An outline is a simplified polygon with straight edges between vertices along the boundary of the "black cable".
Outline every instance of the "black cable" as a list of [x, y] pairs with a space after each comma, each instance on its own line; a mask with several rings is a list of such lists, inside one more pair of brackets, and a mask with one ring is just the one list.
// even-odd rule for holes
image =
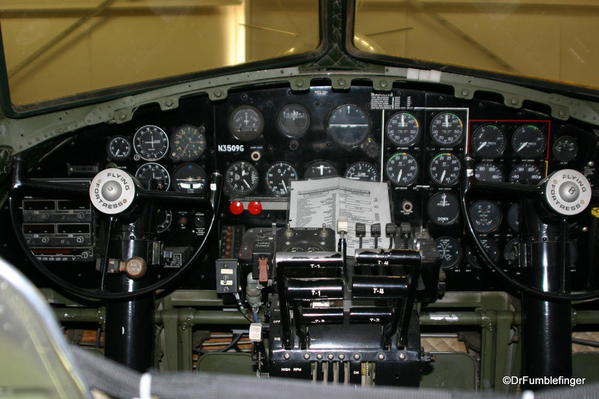
[[572, 339], [572, 343], [598, 348], [599, 348], [599, 341], [594, 341], [577, 338], [573, 337]]
[[497, 273], [508, 285], [517, 290], [519, 290], [544, 300], [559, 301], [577, 301], [577, 302], [594, 300], [599, 298], [599, 290], [594, 290], [579, 294], [559, 294], [541, 291], [529, 287], [525, 285], [513, 278], [495, 263], [489, 256], [474, 229], [469, 215], [466, 198], [469, 192], [474, 174], [471, 164], [473, 160], [466, 154], [465, 161], [467, 167], [465, 168], [465, 178], [461, 185], [460, 202], [462, 211], [466, 225], [467, 232], [474, 242], [479, 252], [487, 266]]

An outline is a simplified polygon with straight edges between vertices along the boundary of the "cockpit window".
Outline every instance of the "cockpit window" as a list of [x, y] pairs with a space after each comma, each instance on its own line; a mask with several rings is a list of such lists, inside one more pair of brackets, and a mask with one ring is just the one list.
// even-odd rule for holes
[[492, 2], [483, 0], [458, 1], [448, 0], [356, 0], [354, 46], [360, 51], [434, 63], [479, 69], [595, 88], [599, 88], [599, 43], [596, 39], [599, 35], [599, 2], [590, 1], [546, 0], [524, 1], [520, 0]]
[[12, 104], [16, 107], [39, 103], [109, 88], [166, 78], [257, 61], [305, 53], [315, 50], [320, 44], [319, 13], [319, 0], [50, 0], [5, 0], [0, 2], [0, 25]]

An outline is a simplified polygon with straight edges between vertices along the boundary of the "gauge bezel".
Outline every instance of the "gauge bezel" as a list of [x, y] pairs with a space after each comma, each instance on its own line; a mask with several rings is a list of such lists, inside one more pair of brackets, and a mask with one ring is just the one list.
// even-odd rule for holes
[[[170, 157], [173, 162], [192, 162], [196, 161], [203, 155], [207, 148], [207, 138], [205, 134], [205, 128], [202, 130], [203, 126], [199, 127], [191, 124], [186, 124], [178, 127], [171, 136], [171, 146]], [[201, 150], [197, 156], [192, 158], [183, 158], [178, 156], [177, 154], [182, 154], [182, 152], [178, 151], [175, 143], [178, 135], [179, 135], [187, 128], [191, 128], [197, 132], [198, 137], [203, 137], [203, 145], [204, 146], [200, 145]]]
[[[501, 226], [503, 219], [503, 215], [501, 207], [497, 202], [488, 200], [478, 200], [469, 204], [468, 209], [469, 215], [472, 221], [472, 225], [475, 231], [480, 234], [491, 234], [497, 232]], [[474, 210], [477, 205], [483, 203], [490, 204], [493, 209], [491, 215], [496, 217], [490, 217], [491, 224], [487, 228], [485, 224], [482, 229], [477, 223], [477, 220], [481, 220], [480, 219]]]
[[[461, 174], [461, 170], [462, 166], [459, 157], [452, 153], [446, 152], [435, 154], [429, 163], [429, 175], [434, 183], [439, 186], [445, 187], [449, 187], [456, 186], [459, 182]], [[458, 169], [454, 179], [449, 182], [442, 182], [437, 178], [435, 176], [432, 170], [433, 166], [433, 163], [437, 161], [441, 156], [450, 156], [454, 159], [458, 161]]]
[[[388, 139], [396, 146], [401, 147], [409, 147], [413, 146], [417, 143], [421, 136], [422, 130], [420, 123], [417, 117], [413, 114], [409, 112], [401, 111], [392, 115], [387, 121], [385, 125], [385, 134]], [[395, 140], [394, 137], [397, 135], [391, 135], [390, 131], [391, 123], [395, 118], [401, 116], [402, 114], [411, 116], [409, 117], [416, 122], [417, 130], [416, 135], [410, 139], [410, 141], [406, 143], [402, 143]]]
[[[552, 146], [552, 150], [553, 158], [559, 162], [563, 162], [566, 163], [575, 160], [578, 155], [579, 150], [579, 146], [578, 141], [574, 136], [564, 135], [559, 137], [553, 142]], [[572, 158], [566, 159], [561, 159], [555, 155], [561, 153], [556, 150], [556, 146], [562, 142], [567, 140], [569, 140], [575, 145], [575, 150]], [[571, 154], [569, 151], [565, 154]]]
[[[415, 156], [409, 153], [405, 152], [396, 152], [390, 156], [387, 160], [385, 164], [385, 173], [390, 182], [395, 186], [402, 187], [408, 187], [413, 185], [417, 180], [419, 176], [420, 171], [420, 167], [417, 160]], [[394, 179], [389, 171], [389, 165], [392, 159], [398, 156], [403, 156], [401, 155], [406, 155], [411, 158], [414, 162], [416, 166], [416, 170], [413, 177], [405, 184], [397, 181]]]
[[[196, 163], [192, 162], [186, 162], [177, 166], [173, 171], [172, 178], [174, 191], [185, 193], [196, 194], [203, 194], [207, 192], [208, 183], [208, 175], [205, 169], [200, 165]], [[180, 190], [178, 185], [176, 176], [178, 172], [189, 166], [198, 167], [202, 172], [204, 176], [204, 185], [203, 189], [199, 191], [193, 190]]]
[[[500, 166], [496, 163], [487, 161], [485, 162], [481, 162], [475, 165], [474, 172], [474, 178], [479, 181], [484, 182], [504, 182], [505, 180], [505, 175], [503, 171]], [[476, 177], [476, 173], [479, 166], [484, 166], [484, 165], [488, 166], [492, 166], [496, 168], [499, 172], [501, 175], [501, 179], [497, 180], [482, 180]]]
[[[319, 179], [333, 177], [338, 177], [339, 175], [339, 171], [338, 169], [333, 162], [326, 160], [319, 159], [310, 162], [305, 166], [304, 171], [304, 179]], [[331, 175], [321, 176], [311, 176], [307, 173], [315, 164], [328, 164], [335, 172], [335, 173]]]
[[[435, 225], [444, 227], [448, 226], [452, 226], [458, 223], [460, 219], [460, 213], [459, 200], [457, 196], [453, 193], [449, 191], [437, 191], [427, 199], [426, 207], [427, 215], [428, 219]], [[454, 218], [448, 218], [448, 221], [439, 222], [438, 219], [431, 216], [432, 214], [431, 209], [437, 205], [433, 204], [433, 199], [441, 196], [446, 195], [447, 197], [451, 197], [454, 203], [456, 210]]]
[[[354, 180], [363, 181], [378, 182], [380, 179], [379, 171], [376, 164], [366, 161], [356, 161], [349, 165], [346, 170], [343, 177]], [[373, 169], [375, 171], [374, 180], [368, 180], [356, 179], [352, 177], [348, 176], [349, 173], [351, 169], [355, 167], [360, 164], [362, 164], [367, 165]]]
[[[258, 170], [255, 165], [247, 161], [238, 161], [230, 163], [225, 171], [224, 178], [225, 184], [230, 193], [242, 197], [247, 196], [253, 194], [258, 188], [260, 184], [260, 175]], [[245, 164], [249, 166], [255, 173], [257, 177], [256, 182], [247, 190], [240, 191], [233, 186], [229, 179], [229, 174], [233, 167], [241, 164]]]
[[[507, 137], [504, 131], [500, 127], [495, 124], [489, 123], [491, 124], [485, 124], [477, 127], [474, 132], [472, 136], [471, 143], [472, 153], [477, 157], [483, 159], [496, 159], [501, 157], [504, 153], [507, 147]], [[483, 129], [491, 128], [491, 127], [495, 128], [498, 133], [497, 137], [502, 137], [501, 142], [498, 147], [494, 146], [494, 151], [489, 155], [486, 151], [483, 156], [478, 149], [476, 143], [479, 136], [485, 133]]]
[[[533, 124], [524, 124], [519, 126], [515, 129], [513, 134], [511, 138], [511, 144], [513, 152], [521, 159], [538, 159], [543, 157], [547, 150], [547, 136], [543, 128]], [[530, 156], [527, 151], [523, 156], [522, 152], [528, 150], [527, 146], [519, 150], [518, 151], [520, 140], [518, 139], [520, 135], [527, 131], [525, 130], [532, 127], [535, 131], [539, 132], [543, 140], [542, 145], [533, 153]]]
[[[522, 162], [514, 165], [510, 171], [508, 179], [509, 182], [519, 184], [538, 184], [544, 177], [543, 171], [542, 170], [537, 164], [529, 162]], [[513, 174], [515, 170], [519, 168], [520, 167], [532, 167], [536, 168], [539, 173], [540, 178], [538, 181], [534, 182], [522, 182], [518, 180], [516, 182], [513, 178]]]
[[[117, 135], [110, 138], [107, 144], [107, 150], [108, 156], [110, 160], [119, 161], [123, 161], [128, 159], [131, 155], [133, 151], [133, 146], [131, 142], [126, 136], [121, 135]], [[128, 147], [128, 151], [126, 155], [120, 156], [116, 156], [112, 151], [111, 145], [116, 139], [121, 139], [125, 141], [127, 143]]]
[[[326, 124], [326, 132], [327, 136], [331, 138], [334, 142], [343, 147], [352, 148], [358, 146], [364, 142], [368, 137], [370, 133], [372, 126], [372, 122], [369, 113], [363, 110], [363, 108], [356, 104], [343, 104], [336, 107], [329, 113]], [[367, 120], [365, 133], [363, 135], [360, 139], [361, 140], [349, 142], [345, 141], [336, 134], [332, 133], [331, 126], [331, 120], [337, 111], [343, 108], [348, 106], [356, 109], [362, 113], [366, 117], [366, 121]]]
[[138, 175], [139, 171], [143, 168], [150, 165], [155, 165], [159, 167], [159, 169], [163, 170], [168, 179], [167, 182], [167, 186], [165, 189], [156, 191], [168, 191], [170, 188], [172, 179], [171, 178], [170, 174], [166, 168], [162, 165], [156, 162], [146, 162], [139, 166], [136, 171], [134, 175], [137, 180], [141, 182], [141, 181]]
[[[311, 117], [310, 112], [307, 107], [302, 104], [296, 103], [291, 103], [283, 106], [279, 111], [276, 118], [276, 124], [278, 132], [284, 136], [291, 139], [297, 139], [305, 136], [310, 128], [311, 124]], [[301, 130], [296, 133], [290, 131], [282, 122], [286, 119], [282, 117], [285, 110], [292, 107], [302, 108], [306, 116], [306, 122], [305, 127], [302, 127]]]
[[[258, 139], [262, 135], [265, 125], [265, 121], [264, 116], [260, 110], [256, 107], [248, 104], [238, 106], [231, 111], [228, 118], [228, 127], [229, 131], [234, 138], [239, 141], [246, 142], [252, 141]], [[256, 113], [259, 122], [257, 130], [250, 132], [243, 132], [240, 136], [239, 132], [236, 132], [234, 128], [235, 124], [234, 120], [234, 116], [244, 109], [250, 110]]]
[[[164, 129], [156, 125], [149, 124], [143, 126], [136, 130], [132, 140], [133, 148], [135, 152], [141, 159], [149, 162], [153, 162], [158, 161], [164, 158], [168, 154], [170, 146], [170, 141], [168, 136]], [[160, 134], [164, 136], [166, 144], [162, 153], [159, 157], [155, 158], [153, 157], [149, 158], [144, 156], [142, 152], [138, 149], [137, 140], [138, 135], [143, 134], [143, 130], [148, 128], [156, 129]]]
[[443, 259], [441, 256], [441, 268], [444, 270], [449, 270], [454, 268], [460, 264], [462, 260], [464, 255], [464, 251], [461, 244], [460, 240], [458, 238], [451, 236], [440, 236], [434, 240], [435, 246], [437, 249], [439, 240], [449, 240], [453, 241], [454, 245], [457, 245], [457, 255], [453, 262], [449, 264], [443, 264]]
[[[441, 111], [433, 116], [430, 123], [430, 137], [435, 144], [442, 148], [452, 148], [462, 143], [465, 135], [465, 127], [463, 119], [456, 113], [449, 111]], [[442, 118], [446, 113], [453, 116], [459, 120], [461, 125], [461, 130], [457, 138], [450, 142], [446, 143], [439, 141], [434, 133], [433, 129], [437, 120]]]
[[267, 171], [265, 173], [264, 178], [265, 184], [269, 192], [273, 195], [280, 197], [285, 197], [289, 195], [289, 191], [290, 187], [288, 187], [286, 193], [282, 194], [273, 190], [274, 186], [270, 183], [269, 174], [277, 165], [284, 165], [295, 173], [295, 179], [290, 179], [289, 182], [293, 181], [297, 181], [299, 179], [299, 175], [296, 168], [290, 163], [285, 161], [277, 161], [268, 167]]

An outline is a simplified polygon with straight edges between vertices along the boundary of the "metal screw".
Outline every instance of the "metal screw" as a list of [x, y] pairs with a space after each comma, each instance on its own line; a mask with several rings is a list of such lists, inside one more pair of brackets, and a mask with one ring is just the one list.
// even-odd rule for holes
[[301, 87], [305, 84], [304, 83], [303, 80], [299, 80], [296, 82], [296, 86]]
[[583, 226], [585, 227], [582, 227], [582, 231], [584, 232], [588, 232], [589, 228], [587, 226]]
[[379, 353], [377, 356], [378, 360], [383, 360], [385, 359], [385, 355], [383, 353]]
[[405, 352], [401, 352], [399, 355], [399, 357], [401, 360], [405, 360], [407, 357], [406, 353]]
[[168, 101], [167, 99], [166, 106], [169, 107], [173, 106], [173, 101], [169, 99]]
[[463, 90], [462, 89], [461, 94], [465, 96], [466, 94], [467, 96], [468, 92], [467, 90]]
[[338, 81], [339, 86], [345, 86], [345, 80], [341, 79]]
[[285, 360], [291, 359], [289, 358], [291, 357], [289, 353], [284, 353], [283, 357], [284, 357]]
[[327, 355], [327, 357], [329, 360], [333, 360], [334, 356], [331, 352], [330, 354]]
[[513, 98], [511, 99], [511, 103], [515, 105], [516, 104], [518, 103], [517, 99]]
[[385, 88], [387, 87], [387, 82], [385, 81], [381, 81], [380, 83], [380, 87]]
[[345, 359], [345, 355], [343, 354], [339, 354], [338, 356], [339, 360], [343, 360]]
[[586, 164], [590, 167], [593, 167], [594, 166], [594, 162], [592, 161], [590, 161]]
[[308, 360], [310, 358], [310, 354], [308, 353], [306, 353], [303, 355], [304, 359]]
[[316, 354], [318, 355], [316, 356], [318, 360], [321, 360], [323, 357], [323, 355], [319, 353], [320, 354]]
[[353, 355], [354, 360], [360, 360], [360, 354], [357, 353]]
[[220, 90], [216, 90], [214, 93], [215, 97], [221, 97], [222, 95], [222, 91]]

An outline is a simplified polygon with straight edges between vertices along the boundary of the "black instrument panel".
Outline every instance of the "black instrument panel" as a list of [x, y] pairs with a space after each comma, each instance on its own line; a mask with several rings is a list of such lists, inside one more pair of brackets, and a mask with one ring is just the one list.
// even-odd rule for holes
[[[441, 254], [449, 289], [496, 289], [492, 274], [481, 268], [481, 262], [467, 240], [458, 203], [464, 156], [467, 152], [476, 159], [476, 178], [494, 181], [535, 183], [555, 169], [570, 168], [584, 172], [593, 184], [598, 184], [595, 169], [597, 140], [591, 129], [583, 124], [559, 122], [537, 111], [512, 109], [493, 101], [457, 99], [447, 94], [397, 88], [391, 93], [376, 93], [367, 85], [339, 91], [323, 84], [302, 92], [293, 92], [285, 87], [268, 87], [230, 93], [226, 100], [211, 103], [206, 97], [184, 98], [178, 109], [170, 111], [147, 107], [139, 109], [133, 121], [122, 125], [106, 125], [80, 130], [38, 166], [31, 177], [92, 177], [95, 171], [117, 166], [136, 176], [146, 188], [205, 194], [210, 173], [219, 169], [225, 178], [225, 205], [236, 200], [261, 205], [234, 211], [223, 205], [220, 219], [219, 256], [234, 256], [240, 244], [240, 236], [246, 228], [284, 224], [286, 219], [285, 207], [268, 208], [269, 200], [285, 204], [291, 181], [336, 176], [365, 180], [388, 182], [392, 193], [393, 213], [395, 224], [406, 222], [429, 229]], [[517, 203], [490, 201], [481, 197], [471, 201], [469, 214], [489, 253], [513, 274], [523, 274], [513, 250], [518, 246]], [[160, 209], [155, 233], [163, 236], [169, 247], [185, 247], [202, 235], [203, 216], [187, 209]], [[573, 253], [572, 270], [576, 270], [577, 262]]]

